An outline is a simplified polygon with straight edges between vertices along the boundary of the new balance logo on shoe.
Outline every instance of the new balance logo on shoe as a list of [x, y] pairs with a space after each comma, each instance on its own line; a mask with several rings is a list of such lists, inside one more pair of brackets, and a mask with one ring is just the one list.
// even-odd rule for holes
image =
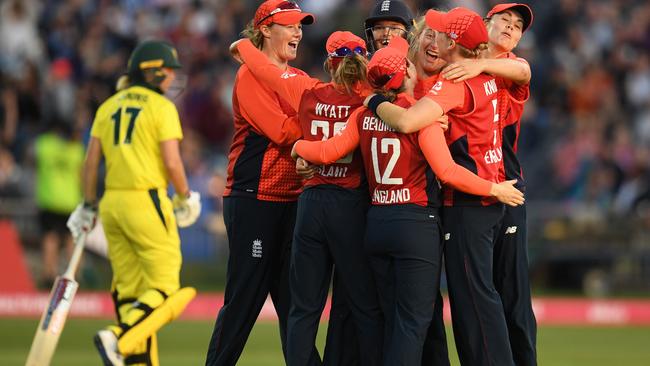
[[262, 240], [258, 239], [257, 239], [253, 241], [252, 248], [252, 257], [257, 258], [262, 258]]
[[509, 226], [511, 227], [507, 227], [505, 231], [505, 234], [515, 234], [517, 231], [517, 226]]

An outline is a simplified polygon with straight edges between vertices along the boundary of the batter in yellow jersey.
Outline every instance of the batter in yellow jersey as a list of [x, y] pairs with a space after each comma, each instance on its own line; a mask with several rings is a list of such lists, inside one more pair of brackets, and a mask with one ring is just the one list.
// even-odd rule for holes
[[[98, 206], [108, 244], [108, 253], [113, 273], [112, 290], [117, 312], [117, 323], [99, 331], [95, 337], [95, 344], [105, 365], [120, 365], [127, 364], [158, 365], [156, 332], [161, 326], [177, 317], [195, 294], [194, 288], [180, 288], [179, 276], [182, 262], [177, 224], [182, 227], [192, 224], [200, 213], [200, 203], [198, 194], [189, 190], [178, 147], [182, 134], [178, 113], [173, 103], [163, 95], [175, 78], [175, 69], [180, 67], [175, 50], [168, 42], [148, 41], [139, 45], [131, 55], [127, 75], [118, 86], [118, 92], [99, 106], [92, 128], [84, 169], [84, 201], [70, 217], [68, 224], [74, 237], [92, 228], [97, 210], [96, 197], [97, 171], [102, 155], [106, 162], [106, 190]], [[173, 201], [166, 196], [168, 182], [172, 183], [176, 192]]]

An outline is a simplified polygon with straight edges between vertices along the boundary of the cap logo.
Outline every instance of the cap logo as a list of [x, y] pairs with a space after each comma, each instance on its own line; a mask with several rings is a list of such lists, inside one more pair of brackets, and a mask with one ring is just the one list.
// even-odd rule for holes
[[172, 54], [175, 59], [179, 59], [178, 58], [177, 50], [174, 48], [171, 49]]
[[381, 12], [386, 12], [390, 11], [390, 0], [384, 0], [381, 5]]
[[449, 33], [450, 38], [454, 39], [455, 41], [458, 37], [458, 36], [456, 32], [453, 31]]

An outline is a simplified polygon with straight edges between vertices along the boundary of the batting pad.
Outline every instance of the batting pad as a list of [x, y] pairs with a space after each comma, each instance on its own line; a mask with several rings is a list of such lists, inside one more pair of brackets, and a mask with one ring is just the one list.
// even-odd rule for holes
[[160, 306], [156, 308], [145, 318], [122, 334], [118, 341], [118, 348], [121, 354], [126, 355], [133, 354], [142, 342], [155, 333], [164, 325], [172, 321], [178, 317], [189, 303], [196, 295], [196, 290], [190, 287], [186, 287], [180, 289], [176, 292], [168, 297]]

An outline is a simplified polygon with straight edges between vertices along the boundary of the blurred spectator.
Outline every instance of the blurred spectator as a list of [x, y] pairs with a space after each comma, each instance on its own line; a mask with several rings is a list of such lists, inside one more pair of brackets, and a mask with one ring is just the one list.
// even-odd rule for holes
[[48, 131], [40, 135], [35, 139], [34, 150], [36, 165], [36, 203], [38, 207], [42, 234], [42, 268], [41, 281], [43, 287], [50, 288], [59, 270], [59, 256], [60, 248], [63, 243], [69, 255], [72, 248], [72, 238], [67, 228], [66, 223], [70, 214], [82, 199], [81, 190], [81, 171], [85, 155], [84, 146], [74, 137], [71, 124], [60, 120], [54, 120]]
[[[76, 130], [88, 131], [98, 104], [113, 93], [116, 79], [127, 63], [128, 54], [139, 41], [153, 37], [170, 39], [177, 44], [187, 84], [174, 101], [178, 105], [186, 137], [183, 147], [190, 180], [199, 181], [206, 210], [202, 219], [205, 231], [193, 237], [206, 252], [222, 239], [220, 194], [222, 183], [222, 165], [232, 134], [231, 91], [237, 65], [229, 56], [228, 45], [237, 38], [257, 6], [259, 0], [42, 0], [5, 0], [0, 3], [0, 91], [0, 192], [11, 195], [25, 192], [25, 185], [16, 184], [30, 175], [32, 170], [26, 150], [45, 129], [44, 120], [63, 119]], [[649, 212], [650, 164], [650, 2], [643, 0], [551, 0], [529, 2], [535, 11], [535, 22], [515, 51], [530, 61], [533, 74], [531, 96], [526, 108], [519, 147], [528, 186], [527, 195], [529, 202], [541, 201], [567, 208], [566, 212], [553, 213], [568, 219], [598, 222], [639, 217], [639, 212]], [[304, 31], [299, 59], [293, 64], [315, 76], [322, 75], [322, 49], [326, 35], [336, 29], [348, 29], [363, 37], [362, 21], [377, 0], [335, 1], [303, 0], [300, 5], [316, 14], [317, 23]], [[422, 12], [427, 7], [446, 9], [460, 5], [457, 1], [408, 1]], [[467, 0], [460, 3], [483, 13], [499, 0]]]

